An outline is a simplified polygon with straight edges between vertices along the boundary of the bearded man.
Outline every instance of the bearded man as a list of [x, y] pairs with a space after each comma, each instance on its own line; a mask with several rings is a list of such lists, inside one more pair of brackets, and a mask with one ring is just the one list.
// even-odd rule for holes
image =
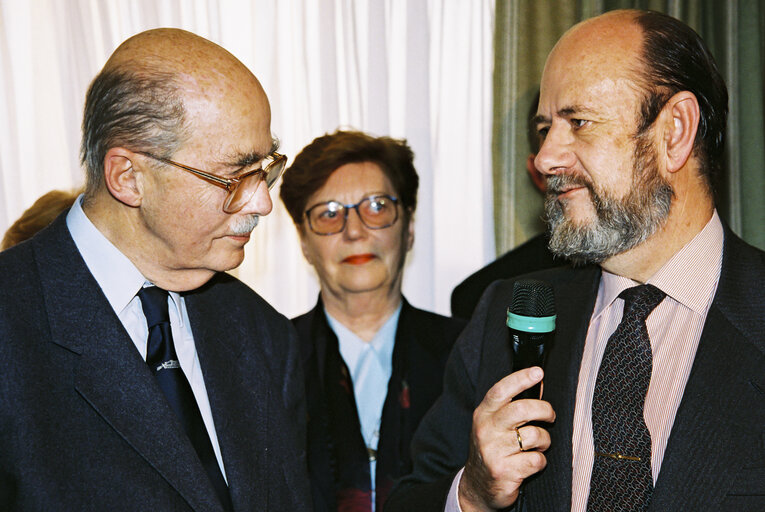
[[455, 510], [604, 511], [765, 510], [765, 291], [765, 253], [744, 243], [720, 220], [714, 204], [714, 178], [721, 171], [727, 111], [727, 91], [711, 55], [699, 36], [683, 23], [660, 13], [628, 10], [608, 13], [570, 28], [553, 49], [543, 71], [536, 124], [543, 141], [534, 165], [547, 176], [546, 208], [552, 251], [577, 265], [530, 275], [552, 285], [557, 309], [557, 329], [544, 372], [543, 400], [513, 398], [543, 379], [543, 371], [538, 366], [512, 373], [512, 353], [504, 320], [515, 282], [502, 281], [490, 286], [453, 351], [446, 371], [444, 393], [423, 421], [413, 443], [414, 472], [399, 485], [386, 510]]

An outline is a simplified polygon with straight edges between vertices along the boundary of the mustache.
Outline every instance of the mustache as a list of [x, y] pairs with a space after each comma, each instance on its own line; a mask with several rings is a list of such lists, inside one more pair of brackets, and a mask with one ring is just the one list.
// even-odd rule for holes
[[233, 224], [230, 228], [233, 235], [237, 236], [241, 236], [246, 235], [252, 232], [258, 224], [259, 220], [259, 215], [249, 215], [247, 216], [238, 218]]
[[570, 188], [585, 187], [594, 193], [594, 187], [591, 181], [586, 178], [585, 177], [571, 174], [556, 174], [547, 177], [547, 186], [546, 190], [548, 195], [554, 196], [559, 194]]

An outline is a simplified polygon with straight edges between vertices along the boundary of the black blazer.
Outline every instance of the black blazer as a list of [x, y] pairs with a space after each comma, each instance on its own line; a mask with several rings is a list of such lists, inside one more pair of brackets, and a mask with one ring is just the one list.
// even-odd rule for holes
[[[465, 325], [464, 321], [445, 317], [414, 308], [404, 299], [396, 331], [392, 373], [383, 410], [378, 448], [378, 468], [384, 466], [396, 468], [394, 477], [399, 477], [411, 471], [410, 443], [415, 430], [422, 418], [441, 392], [444, 367], [453, 343]], [[323, 387], [326, 349], [330, 336], [336, 344], [336, 337], [327, 321], [320, 298], [313, 310], [292, 320], [298, 332], [303, 363], [306, 370], [306, 394], [308, 398], [308, 460], [315, 511], [337, 511], [335, 499], [335, 479], [332, 467], [331, 444]], [[404, 382], [409, 391], [409, 408], [404, 414], [399, 400]], [[356, 441], [364, 443], [359, 429]]]
[[547, 247], [548, 239], [544, 233], [531, 238], [521, 245], [507, 252], [490, 263], [469, 276], [454, 288], [451, 295], [451, 312], [454, 317], [470, 319], [483, 293], [493, 281], [505, 279], [540, 270], [565, 265], [565, 260], [555, 257]]
[[[0, 506], [1, 510], [102, 511], [107, 510], [218, 511], [223, 510], [200, 462], [156, 382], [74, 245], [63, 215], [33, 239], [0, 254], [0, 450]], [[311, 510], [305, 458], [305, 407], [297, 341], [292, 324], [247, 287], [226, 274], [218, 274], [201, 289], [184, 294], [235, 510]]]
[[[654, 511], [765, 511], [765, 290], [765, 253], [744, 243], [726, 228], [720, 282], [705, 324], [689, 379], [671, 432], [650, 509]], [[385, 512], [409, 510], [442, 510], [452, 478], [466, 460], [473, 412], [489, 388], [513, 368], [503, 318], [512, 293], [512, 281], [500, 281], [488, 289], [450, 357], [445, 377], [445, 392], [423, 421], [413, 443], [414, 470], [392, 494]], [[546, 453], [548, 467], [527, 481], [527, 511], [563, 511], [571, 508], [573, 416], [580, 361], [601, 274], [598, 266], [578, 269], [558, 268], [533, 274], [553, 284], [558, 312], [556, 337], [546, 365], [545, 396], [558, 414], [555, 423], [549, 429], [553, 444]]]

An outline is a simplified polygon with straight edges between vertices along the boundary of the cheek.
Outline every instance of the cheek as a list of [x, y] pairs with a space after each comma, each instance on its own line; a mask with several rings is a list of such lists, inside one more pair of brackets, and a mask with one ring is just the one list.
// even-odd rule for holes
[[611, 147], [611, 150], [598, 151], [597, 155], [593, 156], [585, 165], [587, 172], [595, 190], [600, 195], [606, 195], [620, 197], [629, 192], [632, 183], [633, 165], [632, 153], [624, 149], [617, 150]]
[[303, 251], [307, 261], [320, 273], [325, 274], [334, 262], [335, 256], [337, 249], [336, 245], [332, 239], [320, 239], [315, 235], [311, 240], [307, 240], [303, 245]]

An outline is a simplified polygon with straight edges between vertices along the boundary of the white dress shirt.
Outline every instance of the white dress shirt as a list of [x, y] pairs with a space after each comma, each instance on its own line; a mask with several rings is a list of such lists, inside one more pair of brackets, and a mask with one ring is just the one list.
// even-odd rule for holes
[[[92, 223], [81, 208], [82, 194], [75, 202], [67, 216], [67, 226], [75, 243], [89, 270], [95, 279], [126, 330], [141, 357], [146, 360], [148, 329], [140, 300], [136, 295], [143, 286], [152, 284], [139, 271], [128, 258], [117, 249]], [[226, 475], [204, 381], [185, 304], [184, 298], [175, 292], [169, 292], [169, 315], [174, 344], [180, 365], [190, 385], [212, 444], [218, 464], [225, 479]]]

